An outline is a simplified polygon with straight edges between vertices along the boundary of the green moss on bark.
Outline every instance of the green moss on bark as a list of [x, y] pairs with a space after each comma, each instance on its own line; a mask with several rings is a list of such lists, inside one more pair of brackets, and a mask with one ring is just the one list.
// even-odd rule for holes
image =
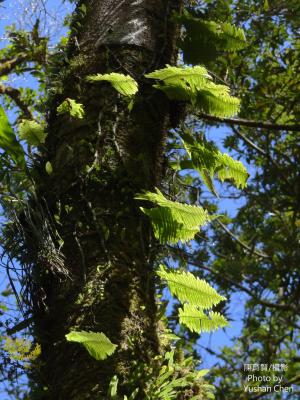
[[[108, 2], [87, 1], [88, 11], [82, 22], [81, 29], [73, 33], [68, 53], [68, 62], [63, 73], [62, 90], [52, 98], [46, 151], [37, 172], [39, 176], [37, 184], [38, 196], [45, 198], [51, 213], [60, 215], [55, 227], [64, 241], [62, 249], [65, 259], [65, 267], [70, 271], [71, 279], [61, 280], [58, 276], [41, 273], [38, 282], [44, 290], [44, 304], [34, 303], [35, 332], [38, 342], [42, 344], [41, 367], [38, 375], [33, 377], [39, 388], [46, 385], [48, 389], [39, 398], [44, 400], [53, 399], [64, 400], [105, 398], [108, 383], [113, 375], [117, 374], [121, 377], [120, 388], [121, 393], [129, 393], [133, 386], [128, 383], [135, 367], [132, 361], [147, 363], [159, 353], [159, 343], [157, 335], [155, 292], [153, 271], [156, 249], [149, 223], [139, 210], [139, 206], [134, 198], [137, 193], [160, 184], [163, 174], [163, 154], [169, 123], [170, 104], [162, 93], [157, 93], [142, 75], [150, 68], [157, 68], [176, 59], [175, 38], [176, 32], [168, 14], [158, 21], [157, 15], [166, 9], [166, 1], [147, 2], [147, 6], [154, 13], [147, 15], [147, 32], [153, 48], [127, 45], [95, 47], [96, 32], [104, 27], [93, 23], [98, 19], [102, 21], [104, 15], [97, 15]], [[72, 329], [89, 330], [103, 332], [119, 347], [113, 356], [102, 362], [92, 360], [80, 346], [65, 342], [65, 334]], [[85, 80], [86, 75], [111, 71], [128, 72], [139, 82], [140, 91], [130, 113], [126, 103], [109, 85], [92, 85]], [[82, 121], [57, 115], [56, 108], [66, 97], [73, 98], [84, 105], [85, 117]], [[53, 164], [53, 172], [49, 177], [43, 168], [46, 160]], [[180, 1], [168, 2], [170, 9], [179, 7]], [[162, 33], [167, 45], [161, 50]], [[118, 12], [127, 13], [121, 6]]]

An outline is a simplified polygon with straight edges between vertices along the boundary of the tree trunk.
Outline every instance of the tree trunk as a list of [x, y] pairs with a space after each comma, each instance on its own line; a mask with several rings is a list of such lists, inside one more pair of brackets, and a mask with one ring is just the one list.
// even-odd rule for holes
[[[149, 363], [159, 351], [159, 341], [157, 335], [155, 293], [153, 268], [156, 252], [149, 222], [140, 214], [138, 202], [134, 198], [135, 194], [159, 186], [164, 173], [164, 148], [169, 127], [170, 103], [163, 95], [151, 87], [151, 83], [142, 76], [146, 73], [175, 62], [177, 58], [175, 43], [179, 32], [171, 21], [172, 11], [180, 11], [182, 0], [89, 0], [78, 4], [73, 20], [71, 37], [63, 68], [52, 79], [56, 81], [50, 107], [49, 130], [45, 152], [37, 168], [37, 196], [34, 223], [44, 227], [38, 243], [38, 257], [34, 267], [32, 291], [36, 340], [43, 346], [39, 374], [34, 376], [35, 386], [33, 390], [37, 399], [77, 400], [106, 398], [108, 382], [115, 373], [121, 380], [121, 394], [132, 391], [127, 379], [133, 373], [133, 361]], [[71, 330], [83, 330], [105, 333], [112, 342], [118, 345], [116, 353], [104, 361], [95, 361], [80, 345], [67, 343], [64, 335]], [[130, 74], [139, 84], [139, 92], [130, 112], [127, 103], [108, 83], [88, 83], [84, 78], [90, 74], [111, 72]], [[77, 120], [56, 114], [56, 107], [66, 98], [75, 99], [84, 105], [85, 119]], [[50, 176], [45, 171], [46, 161], [52, 162], [53, 171]], [[63, 246], [58, 250], [59, 243]]]

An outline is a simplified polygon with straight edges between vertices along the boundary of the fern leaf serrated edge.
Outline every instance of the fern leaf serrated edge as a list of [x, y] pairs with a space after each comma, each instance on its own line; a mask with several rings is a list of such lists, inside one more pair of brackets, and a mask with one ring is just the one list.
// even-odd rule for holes
[[86, 80], [90, 82], [94, 82], [105, 81], [109, 82], [114, 88], [116, 90], [121, 94], [124, 96], [130, 97], [134, 95], [135, 95], [138, 90], [138, 84], [131, 76], [112, 72], [114, 73], [106, 74], [102, 74], [90, 75], [86, 77]]
[[74, 331], [72, 331], [65, 335], [67, 341], [80, 343], [84, 346], [91, 356], [97, 360], [104, 360], [109, 356], [113, 354], [117, 347], [117, 345], [113, 344], [105, 334], [101, 332]]
[[172, 294], [176, 296], [183, 303], [188, 303], [202, 309], [208, 309], [222, 301], [227, 299], [224, 297], [217, 293], [217, 291], [204, 280], [200, 279], [189, 272], [167, 271], [162, 265], [160, 269], [156, 274], [162, 279], [166, 281], [169, 288]]
[[190, 331], [199, 333], [202, 332], [211, 332], [229, 325], [228, 322], [224, 316], [217, 312], [210, 311], [207, 316], [202, 310], [199, 310], [196, 306], [188, 304], [184, 304], [182, 308], [179, 309], [179, 322], [187, 327]]

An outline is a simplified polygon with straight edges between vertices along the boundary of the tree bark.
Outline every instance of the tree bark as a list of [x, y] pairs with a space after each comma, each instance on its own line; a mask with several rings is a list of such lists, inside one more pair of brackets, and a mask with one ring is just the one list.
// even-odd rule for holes
[[[155, 245], [148, 221], [140, 214], [138, 202], [133, 198], [138, 193], [160, 185], [164, 172], [164, 152], [171, 109], [169, 101], [144, 78], [145, 73], [177, 62], [176, 43], [178, 29], [171, 20], [172, 11], [180, 12], [182, 0], [90, 0], [79, 2], [73, 20], [71, 37], [63, 67], [56, 76], [55, 93], [51, 100], [46, 150], [36, 170], [38, 209], [35, 213], [35, 225], [40, 219], [44, 228], [43, 233], [35, 245], [38, 254], [33, 271], [31, 292], [36, 340], [42, 345], [39, 373], [33, 376], [33, 398], [62, 400], [105, 399], [108, 383], [115, 373], [120, 379], [120, 394], [128, 394], [133, 389], [128, 382], [134, 367], [133, 361], [148, 363], [160, 350], [157, 334], [155, 292], [153, 269], [156, 254]], [[80, 345], [67, 343], [64, 335], [71, 330], [83, 330], [105, 333], [112, 342], [118, 345], [116, 353], [104, 361], [95, 361]], [[108, 83], [92, 84], [84, 79], [90, 74], [110, 72], [130, 74], [139, 84], [139, 92], [130, 112], [126, 101]], [[85, 115], [83, 121], [56, 115], [56, 107], [66, 98], [75, 99], [84, 105]], [[53, 172], [49, 177], [45, 171], [46, 161], [52, 162]], [[46, 237], [52, 244], [45, 249]], [[86, 5], [86, 12], [82, 12], [82, 4]]]

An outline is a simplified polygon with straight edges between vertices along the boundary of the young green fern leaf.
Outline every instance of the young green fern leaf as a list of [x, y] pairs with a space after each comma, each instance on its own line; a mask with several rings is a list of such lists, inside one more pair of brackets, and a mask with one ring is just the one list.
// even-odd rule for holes
[[9, 122], [8, 118], [3, 108], [0, 105], [0, 149], [2, 149], [13, 159], [15, 163], [24, 168], [25, 163], [24, 152], [22, 147], [17, 140], [13, 129]]
[[57, 108], [57, 113], [60, 114], [69, 114], [71, 117], [79, 119], [83, 119], [84, 117], [84, 111], [83, 106], [81, 103], [77, 103], [75, 99], [66, 98]]
[[183, 39], [181, 41], [180, 46], [183, 51], [184, 62], [188, 64], [194, 64], [204, 63], [213, 60], [226, 51], [236, 51], [244, 48], [247, 44], [244, 32], [242, 29], [228, 23], [221, 23], [213, 21], [209, 21], [198, 18], [195, 17], [185, 10], [181, 15], [176, 17], [176, 20], [184, 26], [185, 32]]
[[240, 100], [237, 98], [230, 95], [230, 92], [228, 87], [224, 85], [218, 85], [211, 82], [207, 82], [207, 84], [203, 90], [198, 91], [196, 105], [203, 111], [209, 114], [216, 116], [223, 117], [235, 115], [239, 111], [240, 105]]
[[234, 115], [238, 112], [240, 105], [239, 99], [230, 95], [228, 86], [218, 85], [211, 82], [211, 78], [206, 69], [202, 66], [186, 67], [175, 67], [167, 65], [166, 68], [161, 69], [145, 75], [147, 78], [159, 80], [161, 82], [153, 86], [164, 92], [168, 98], [175, 100], [190, 101], [193, 106], [209, 114], [221, 117], [230, 116]]
[[199, 142], [195, 141], [193, 137], [187, 134], [182, 134], [182, 141], [195, 169], [198, 171], [204, 182], [213, 193], [216, 193], [213, 183], [213, 178], [216, 176], [220, 181], [231, 180], [236, 187], [243, 188], [246, 186], [249, 175], [243, 164], [239, 161], [235, 160], [226, 153], [221, 153], [216, 147], [209, 143]]
[[203, 332], [211, 332], [216, 330], [220, 328], [228, 326], [228, 322], [224, 316], [217, 312], [210, 311], [207, 316], [204, 311], [191, 304], [184, 304], [182, 308], [179, 309], [179, 322], [187, 327], [190, 331], [198, 333]]
[[[121, 400], [120, 396], [118, 394], [118, 386], [119, 380], [117, 376], [115, 375], [114, 375], [111, 380], [109, 384], [107, 400]], [[131, 394], [128, 398], [126, 395], [124, 395], [123, 400], [135, 400], [138, 394], [139, 390], [139, 388], [136, 388]]]
[[114, 88], [116, 90], [121, 94], [124, 96], [131, 97], [138, 91], [138, 85], [137, 83], [131, 76], [118, 73], [112, 73], [108, 74], [101, 74], [91, 75], [86, 78], [89, 82], [97, 82], [106, 81], [110, 83]]
[[29, 145], [33, 146], [37, 146], [43, 143], [45, 143], [45, 141], [47, 134], [45, 131], [45, 127], [41, 124], [33, 120], [22, 120], [18, 127], [20, 139], [25, 140]]
[[220, 46], [222, 46], [225, 51], [235, 51], [240, 50], [246, 47], [247, 43], [244, 31], [243, 29], [235, 26], [227, 22], [226, 22], [219, 25], [221, 33], [219, 34], [220, 42]]
[[225, 153], [223, 154], [219, 152], [219, 165], [216, 169], [217, 176], [220, 181], [232, 180], [238, 188], [242, 188], [246, 187], [249, 175], [246, 169], [243, 164], [239, 161], [232, 159], [229, 155]]
[[65, 335], [67, 341], [75, 342], [83, 344], [83, 345], [91, 356], [97, 360], [105, 360], [108, 356], [112, 355], [117, 347], [117, 345], [113, 344], [102, 332], [100, 333], [82, 331], [78, 332], [72, 330], [69, 334]]
[[163, 91], [170, 99], [179, 100], [183, 100], [195, 102], [197, 91], [206, 85], [208, 80], [212, 78], [208, 73], [205, 67], [201, 66], [189, 67], [179, 67], [167, 65], [166, 68], [154, 71], [144, 76], [147, 78], [158, 80], [162, 82], [153, 86]]
[[162, 265], [160, 269], [157, 273], [160, 278], [167, 283], [169, 289], [172, 295], [176, 296], [183, 305], [183, 308], [179, 308], [179, 323], [184, 325], [193, 332], [210, 332], [228, 325], [228, 323], [225, 317], [218, 313], [211, 311], [207, 315], [204, 310], [208, 310], [222, 301], [227, 299], [216, 292], [217, 291], [204, 280], [200, 279], [189, 272], [167, 271]]
[[194, 206], [171, 201], [165, 198], [161, 192], [156, 188], [156, 193], [150, 192], [146, 192], [135, 197], [137, 199], [150, 201], [158, 205], [158, 207], [148, 209], [141, 207], [141, 210], [150, 217], [155, 236], [162, 244], [169, 243], [176, 243], [180, 240], [183, 242], [193, 239], [195, 234], [199, 232], [199, 227], [202, 226], [211, 221], [212, 217], [208, 215], [208, 212], [201, 207]]
[[177, 100], [190, 101], [194, 104], [196, 101], [197, 94], [200, 89], [206, 86], [208, 79], [211, 79], [205, 67], [200, 66], [190, 67], [178, 67], [167, 65], [166, 68], [154, 71], [144, 76], [148, 78], [157, 80], [161, 83], [153, 85], [156, 88], [163, 91], [170, 99]]
[[221, 301], [226, 300], [226, 298], [218, 294], [216, 290], [212, 287], [204, 280], [200, 279], [189, 272], [167, 271], [162, 267], [157, 273], [162, 280], [166, 281], [171, 293], [177, 297], [182, 303], [188, 303], [199, 308], [204, 309], [208, 309], [217, 304]]

